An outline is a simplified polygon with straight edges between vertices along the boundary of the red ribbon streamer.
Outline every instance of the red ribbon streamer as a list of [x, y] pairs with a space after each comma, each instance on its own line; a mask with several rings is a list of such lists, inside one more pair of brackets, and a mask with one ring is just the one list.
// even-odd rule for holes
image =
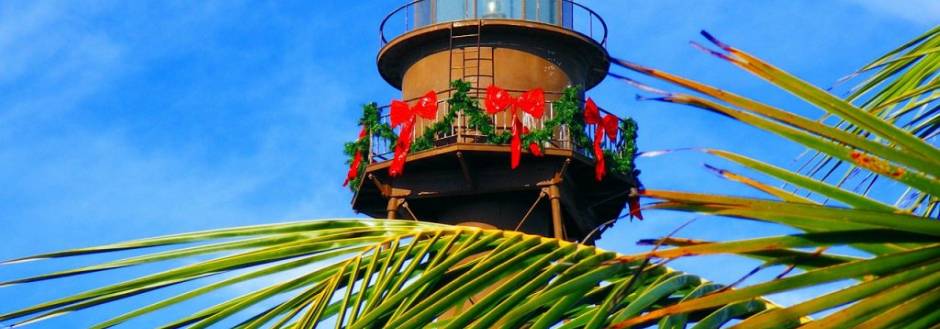
[[398, 139], [395, 146], [394, 156], [389, 168], [389, 175], [393, 177], [401, 176], [413, 138], [414, 125], [418, 116], [428, 119], [435, 119], [437, 110], [437, 100], [436, 93], [432, 90], [419, 99], [415, 105], [410, 108], [405, 102], [397, 100], [393, 100], [391, 104], [390, 115], [391, 126], [394, 128], [401, 126]]
[[639, 198], [638, 194], [637, 196], [632, 196], [628, 198], [629, 211], [630, 215], [639, 219], [639, 220], [643, 220], [644, 219], [640, 209]]
[[[491, 84], [487, 89], [486, 97], [484, 103], [489, 114], [495, 114], [506, 110], [510, 111], [511, 115], [512, 125], [511, 129], [512, 137], [510, 142], [511, 156], [511, 168], [514, 169], [518, 167], [521, 156], [521, 135], [528, 133], [527, 129], [522, 125], [520, 110], [528, 114], [537, 119], [543, 117], [545, 100], [543, 90], [539, 88], [532, 89], [522, 94], [517, 98], [513, 98], [507, 91]], [[530, 143], [529, 148], [532, 153], [537, 156], [541, 156], [542, 154], [536, 143]]]
[[639, 219], [639, 220], [643, 220], [643, 216], [640, 209], [641, 209], [639, 201], [640, 200], [640, 196], [643, 192], [642, 186], [639, 188], [631, 188], [630, 194], [628, 198], [629, 211], [630, 215]]
[[[358, 175], [362, 160], [362, 153], [358, 150], [356, 150], [353, 160], [347, 173], [346, 179], [344, 181], [343, 186], [347, 186], [349, 182], [357, 177]], [[357, 142], [361, 141], [367, 134], [366, 126], [363, 126], [360, 131], [357, 140]]]
[[584, 123], [595, 125], [595, 129], [593, 147], [595, 158], [595, 177], [597, 181], [601, 181], [606, 174], [606, 167], [604, 154], [601, 146], [605, 134], [610, 142], [616, 142], [618, 131], [619, 119], [615, 116], [611, 114], [607, 114], [602, 119], [599, 109], [594, 101], [590, 97], [585, 101], [584, 118]]

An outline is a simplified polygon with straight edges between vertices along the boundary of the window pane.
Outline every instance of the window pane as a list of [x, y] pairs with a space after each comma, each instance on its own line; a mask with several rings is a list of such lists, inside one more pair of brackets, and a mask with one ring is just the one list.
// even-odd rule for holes
[[[436, 0], [436, 12], [437, 22], [443, 22], [459, 20], [467, 18], [466, 9], [466, 0]], [[471, 12], [469, 16], [473, 16]]]
[[421, 1], [412, 6], [413, 14], [414, 15], [412, 28], [416, 28], [424, 26], [432, 23], [431, 10], [430, 1]]
[[536, 21], [552, 24], [560, 24], [557, 13], [557, 8], [559, 0], [528, 0], [526, 4], [526, 19]]
[[[489, 19], [502, 18], [521, 18], [521, 1], [517, 0], [516, 1], [510, 0], [478, 0], [478, 9], [479, 17], [484, 19], [489, 18]], [[514, 15], [513, 11], [515, 8], [516, 14]], [[513, 2], [519, 2], [518, 4], [514, 4]]]
[[[565, 2], [561, 4], [562, 10], [562, 25], [567, 28], [573, 28], [574, 23], [573, 21], [574, 15], [573, 10], [573, 6], [571, 2]], [[590, 15], [585, 19], [591, 19]], [[558, 25], [558, 22], [554, 23]]]
[[525, 7], [525, 19], [527, 20], [538, 21], [538, 14], [537, 10], [538, 6], [537, 2], [540, 0], [526, 0]]
[[523, 17], [523, 4], [524, 0], [509, 0], [511, 9], [510, 12], [510, 16], [515, 19], [522, 19]]

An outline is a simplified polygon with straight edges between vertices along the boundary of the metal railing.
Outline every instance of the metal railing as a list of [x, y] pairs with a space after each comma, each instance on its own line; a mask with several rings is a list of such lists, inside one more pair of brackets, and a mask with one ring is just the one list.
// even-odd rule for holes
[[607, 26], [603, 19], [595, 12], [589, 8], [570, 0], [416, 0], [402, 6], [393, 11], [382, 20], [379, 29], [381, 44], [383, 46], [393, 39], [415, 29], [434, 24], [464, 20], [495, 19], [516, 19], [543, 23], [558, 26], [585, 35], [606, 48]]
[[[433, 144], [434, 148], [460, 143], [469, 144], [489, 144], [484, 134], [470, 126], [466, 115], [458, 110], [455, 119], [449, 130], [434, 136]], [[543, 145], [539, 145], [544, 149], [562, 149], [571, 150], [589, 158], [594, 158], [592, 147], [582, 148], [573, 139], [568, 125], [562, 125], [555, 128], [551, 138]], [[454, 89], [438, 92], [438, 109], [434, 120], [418, 117], [412, 135], [413, 140], [423, 135], [432, 124], [443, 119], [450, 109], [447, 101], [450, 97]], [[370, 133], [370, 148], [368, 160], [370, 164], [392, 160], [395, 145], [389, 140]], [[554, 103], [546, 100], [544, 115], [540, 118], [536, 118], [526, 113], [522, 113], [522, 125], [530, 130], [545, 128], [545, 123], [555, 117]], [[496, 114], [488, 115], [494, 127], [494, 132], [498, 134], [511, 131], [512, 126], [511, 115], [507, 110]], [[618, 134], [617, 139], [612, 142], [604, 138], [601, 147], [605, 150], [619, 153], [625, 144], [625, 136]], [[389, 104], [379, 107], [381, 124], [390, 124], [389, 113]], [[485, 88], [471, 88], [469, 95], [482, 103], [485, 96]], [[589, 138], [593, 138], [596, 125], [585, 125], [584, 132]], [[544, 92], [548, 98], [557, 98], [562, 92], [548, 92]], [[506, 90], [517, 96], [521, 91], [517, 90]], [[610, 113], [605, 110], [599, 109], [604, 116]], [[410, 104], [419, 98], [405, 100]]]

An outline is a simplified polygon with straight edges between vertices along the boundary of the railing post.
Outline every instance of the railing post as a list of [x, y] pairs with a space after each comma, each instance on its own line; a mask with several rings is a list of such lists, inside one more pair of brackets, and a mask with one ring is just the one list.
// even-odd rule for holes
[[[593, 22], [594, 18], [592, 14], [590, 13], [588, 13], [589, 29], [589, 35], [593, 40]], [[572, 10], [573, 12], [573, 7]]]
[[368, 163], [370, 164], [374, 163], [373, 153], [373, 148], [375, 144], [375, 139], [373, 134], [372, 127], [369, 127], [368, 134], [369, 139], [368, 152]]

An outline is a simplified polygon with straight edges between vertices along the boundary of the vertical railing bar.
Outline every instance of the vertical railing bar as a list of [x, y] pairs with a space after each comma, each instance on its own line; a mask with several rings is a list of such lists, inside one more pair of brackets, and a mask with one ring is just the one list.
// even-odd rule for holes
[[[558, 15], [561, 19], [560, 25], [565, 28], [565, 5], [563, 0], [562, 2], [558, 4]], [[574, 30], [574, 9], [572, 9], [571, 12], [571, 29]]]
[[[451, 136], [447, 136], [449, 137], [453, 136], [455, 138], [455, 142], [460, 142], [460, 140], [462, 133], [459, 129], [460, 122], [463, 115], [463, 111], [457, 112], [454, 120], [451, 125]], [[451, 99], [453, 96], [454, 89], [448, 89], [448, 99]], [[448, 101], [448, 112], [450, 109], [450, 104]]]
[[371, 126], [368, 131], [369, 137], [368, 163], [371, 164], [373, 163], [373, 148], [375, 144], [374, 138], [372, 133], [373, 133]]
[[589, 35], [593, 40], [593, 16], [588, 13], [589, 17], [588, 19], [589, 23]]

